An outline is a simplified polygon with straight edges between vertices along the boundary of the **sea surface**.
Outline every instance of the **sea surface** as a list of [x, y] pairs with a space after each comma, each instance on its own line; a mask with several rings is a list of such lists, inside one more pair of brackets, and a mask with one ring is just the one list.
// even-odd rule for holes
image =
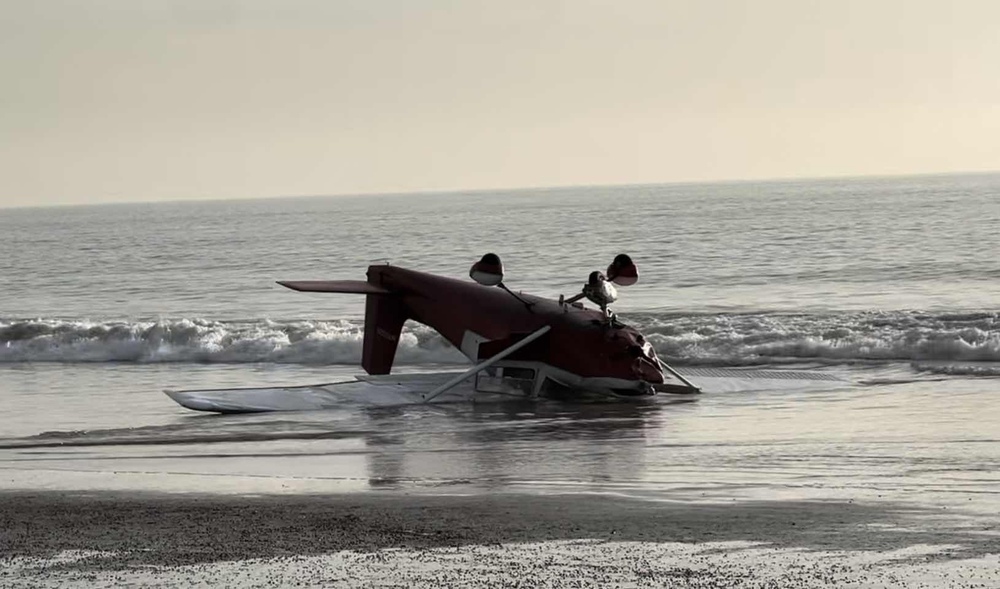
[[[708, 500], [787, 498], [901, 501], [998, 513], [1000, 466], [1000, 174], [567, 188], [145, 204], [1, 210], [0, 219], [0, 487], [57, 489], [132, 488], [194, 492], [352, 492], [382, 490], [479, 493], [497, 491], [620, 493], [653, 499]], [[162, 389], [311, 384], [347, 379], [360, 371], [363, 298], [291, 292], [274, 283], [281, 279], [363, 279], [367, 265], [389, 263], [466, 279], [470, 265], [488, 251], [503, 257], [510, 288], [553, 297], [576, 294], [590, 271], [605, 268], [616, 253], [629, 252], [641, 270], [640, 283], [619, 291], [618, 316], [644, 331], [664, 359], [706, 390], [693, 402], [664, 396], [652, 402], [578, 405], [553, 401], [373, 407], [360, 397], [329, 411], [233, 416], [198, 415], [171, 402]], [[400, 372], [457, 370], [467, 366], [463, 357], [426, 326], [408, 324], [396, 361]], [[783, 369], [822, 376], [816, 379], [774, 378]]]

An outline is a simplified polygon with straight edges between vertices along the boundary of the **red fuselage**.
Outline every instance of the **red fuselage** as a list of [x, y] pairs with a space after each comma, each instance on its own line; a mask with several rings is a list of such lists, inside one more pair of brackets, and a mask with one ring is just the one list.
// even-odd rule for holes
[[640, 333], [633, 328], [611, 321], [601, 312], [521, 293], [516, 297], [502, 289], [387, 265], [373, 265], [367, 269], [368, 284], [388, 292], [384, 294], [367, 294], [365, 344], [363, 366], [370, 374], [385, 374], [390, 371], [403, 322], [413, 320], [431, 327], [476, 362], [491, 357], [527, 335], [545, 326], [551, 326], [548, 333], [510, 356], [511, 360], [540, 362], [583, 378], [608, 378], [659, 385], [664, 379], [653, 352]]

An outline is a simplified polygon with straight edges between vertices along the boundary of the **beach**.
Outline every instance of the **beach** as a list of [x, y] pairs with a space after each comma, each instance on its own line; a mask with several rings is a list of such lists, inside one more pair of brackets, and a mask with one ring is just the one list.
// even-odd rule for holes
[[548, 587], [613, 583], [697, 587], [798, 586], [905, 586], [919, 579], [939, 581], [951, 586], [997, 586], [1000, 580], [997, 566], [1000, 540], [995, 528], [976, 529], [968, 520], [884, 502], [880, 504], [825, 502], [736, 502], [726, 505], [650, 502], [595, 495], [542, 496], [469, 496], [359, 495], [230, 497], [151, 494], [6, 492], [0, 495], [0, 539], [4, 564], [0, 578], [4, 586], [120, 585], [186, 586], [238, 581], [241, 586], [293, 585], [366, 586], [436, 585], [442, 582], [479, 587], [523, 586]]

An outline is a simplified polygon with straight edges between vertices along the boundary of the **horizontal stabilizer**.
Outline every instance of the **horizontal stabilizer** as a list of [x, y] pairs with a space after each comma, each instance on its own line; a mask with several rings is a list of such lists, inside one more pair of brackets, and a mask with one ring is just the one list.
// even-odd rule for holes
[[360, 294], [390, 294], [390, 291], [365, 281], [355, 280], [342, 280], [326, 281], [306, 280], [304, 281], [277, 281], [278, 284], [293, 290], [307, 292], [345, 293]]

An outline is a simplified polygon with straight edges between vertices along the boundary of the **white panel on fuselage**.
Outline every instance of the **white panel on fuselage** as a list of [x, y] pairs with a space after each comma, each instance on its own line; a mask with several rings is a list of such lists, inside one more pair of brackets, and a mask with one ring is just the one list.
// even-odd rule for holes
[[461, 352], [474, 363], [478, 363], [479, 359], [478, 355], [480, 344], [490, 341], [492, 341], [485, 337], [468, 330], [467, 329], [464, 333], [460, 349]]

